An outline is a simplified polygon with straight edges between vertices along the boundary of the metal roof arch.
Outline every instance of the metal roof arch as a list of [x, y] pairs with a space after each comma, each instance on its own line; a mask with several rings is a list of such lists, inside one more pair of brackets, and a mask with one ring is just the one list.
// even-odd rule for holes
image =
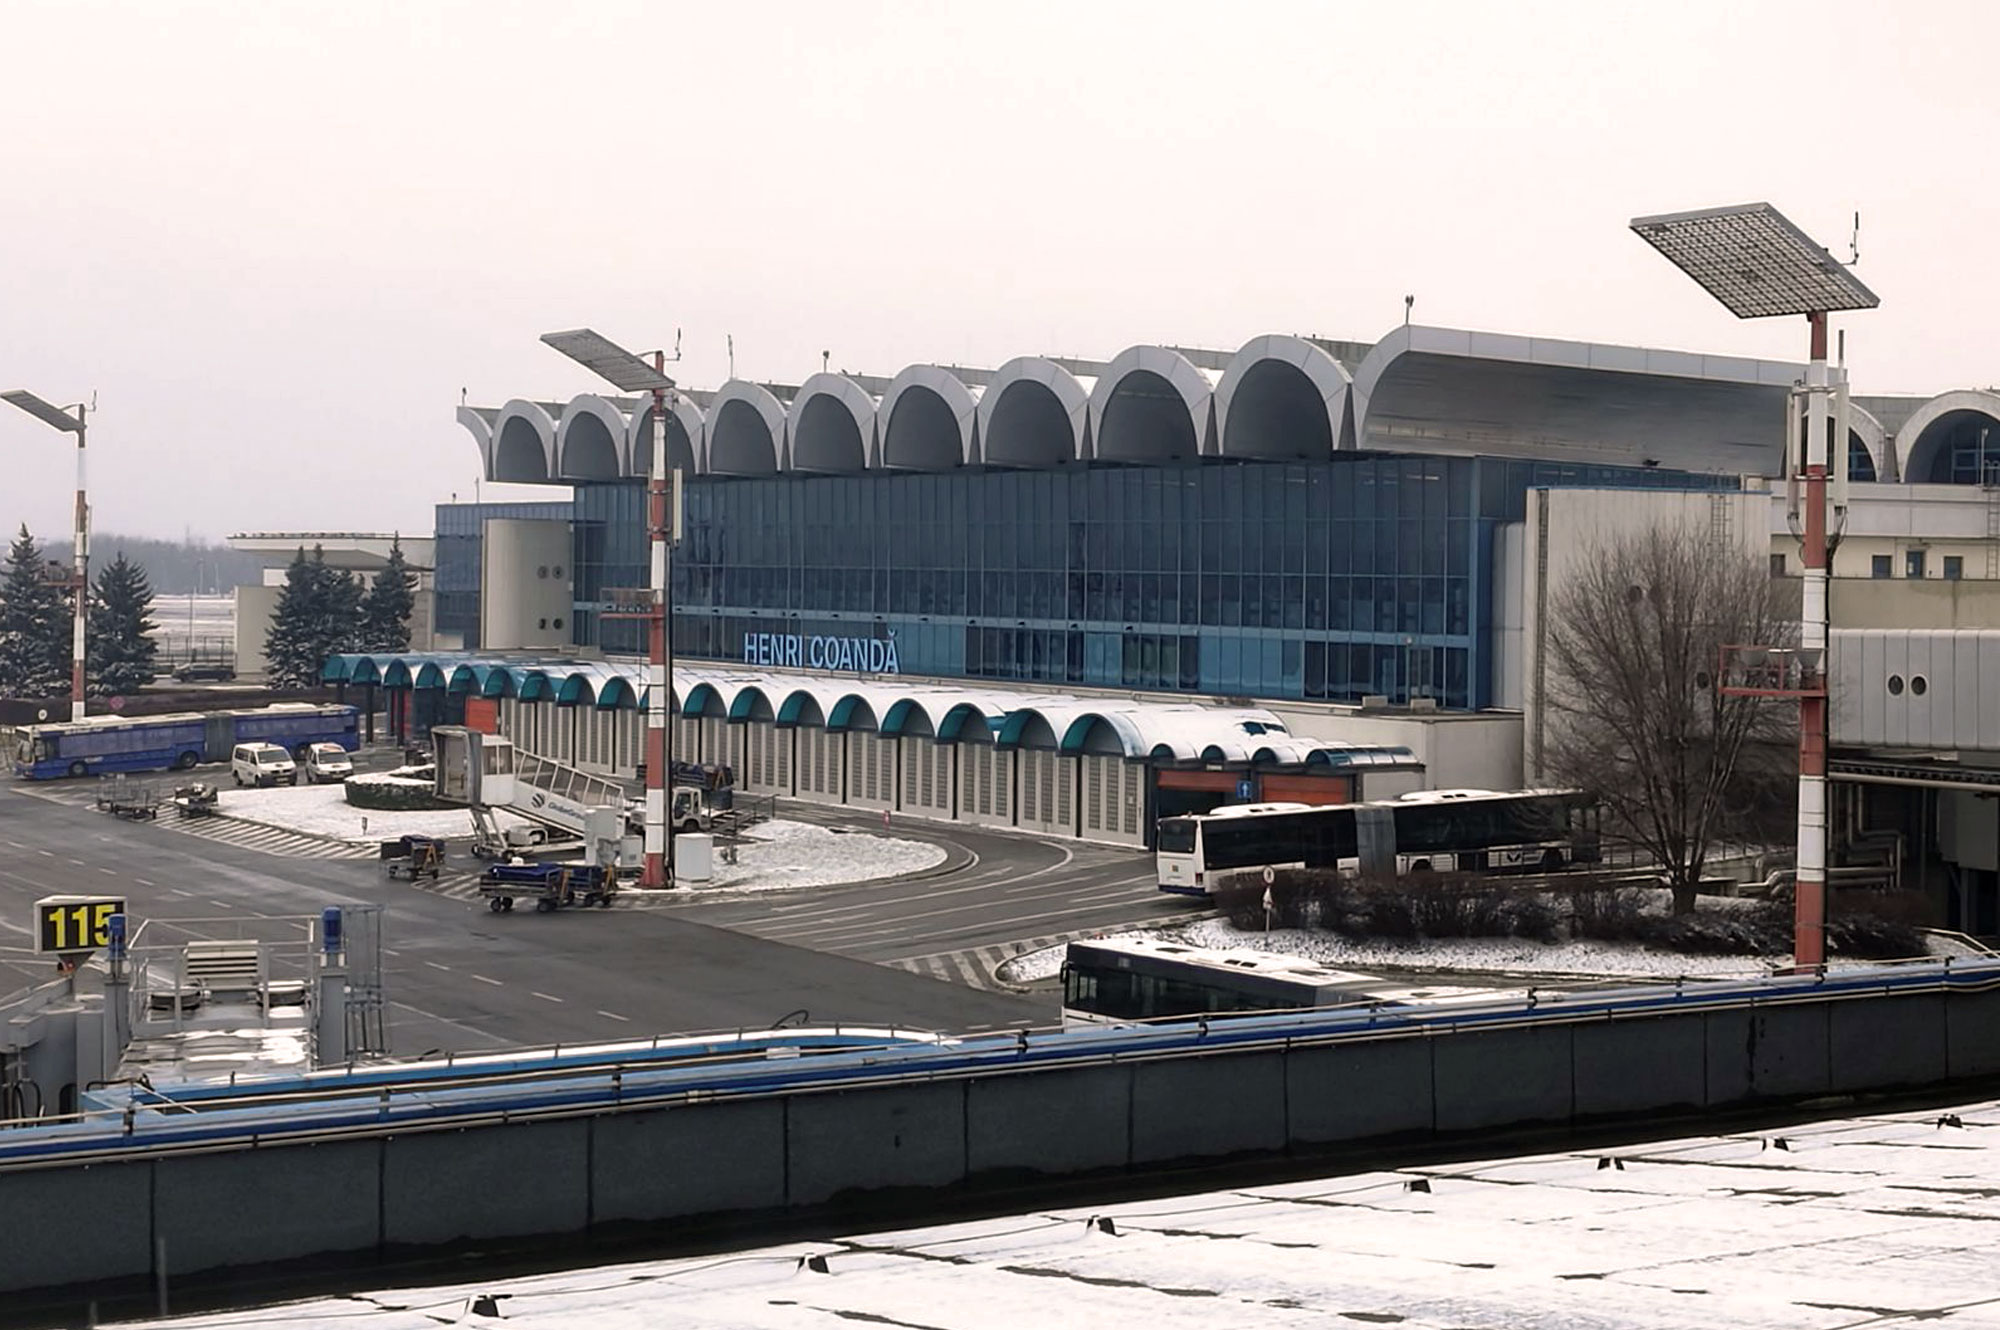
[[[1091, 431], [1090, 401], [1097, 378], [1077, 375], [1046, 357], [1024, 356], [1009, 360], [996, 371], [976, 406], [974, 450], [970, 460], [988, 466], [1037, 467], [1083, 462], [1089, 458]], [[1048, 404], [1050, 419], [1067, 419], [1067, 435], [1052, 452], [1037, 453], [1032, 449], [1038, 445], [1021, 437], [1028, 426], [1016, 418], [1039, 400]]]
[[1993, 390], [1952, 390], [1932, 398], [1907, 419], [1897, 433], [1894, 445], [1898, 477], [1905, 483], [1926, 483], [1937, 444], [1927, 448], [1921, 458], [1916, 455], [1925, 431], [1946, 416], [1961, 411], [1986, 415], [2000, 427], [2000, 393]]
[[986, 389], [969, 387], [948, 369], [928, 364], [907, 365], [892, 381], [877, 406], [878, 438], [877, 458], [870, 464], [886, 469], [941, 470], [938, 456], [915, 456], [913, 450], [929, 452], [925, 445], [936, 441], [924, 440], [905, 443], [898, 458], [894, 444], [915, 438], [913, 431], [919, 428], [908, 414], [904, 415], [902, 432], [898, 431], [897, 408], [909, 397], [912, 403], [920, 399], [914, 393], [936, 399], [950, 414], [957, 430], [950, 466], [969, 465], [977, 461], [978, 409]]
[[787, 420], [785, 406], [769, 388], [743, 379], [730, 379], [710, 401], [707, 414], [707, 472], [716, 475], [767, 475], [790, 469], [787, 451]]
[[[632, 474], [629, 451], [630, 421], [612, 402], [597, 394], [587, 392], [569, 400], [555, 427], [556, 476], [566, 479], [611, 480]], [[608, 450], [608, 460], [587, 456], [599, 443]]]
[[[1194, 459], [1213, 451], [1213, 398], [1219, 373], [1199, 369], [1181, 352], [1154, 344], [1128, 348], [1112, 360], [1097, 380], [1090, 396], [1090, 437], [1088, 455], [1091, 460], [1145, 462]], [[1120, 394], [1147, 377], [1166, 382], [1185, 408], [1190, 450], [1185, 458], [1174, 452], [1145, 451], [1125, 448], [1119, 430], [1107, 441], [1106, 420], [1115, 425], [1123, 424], [1124, 411], [1112, 417], [1113, 406], [1127, 407], [1131, 399], [1120, 400]], [[1173, 413], [1160, 413], [1160, 419], [1178, 427], [1180, 417]]]
[[503, 405], [492, 427], [492, 451], [488, 479], [497, 482], [531, 483], [548, 481], [557, 474], [555, 450], [555, 420], [543, 404], [516, 397]]
[[[877, 401], [860, 384], [845, 374], [824, 371], [807, 377], [792, 400], [787, 411], [789, 438], [789, 470], [809, 473], [850, 474], [877, 466]], [[827, 412], [836, 412], [835, 421], [852, 424], [859, 455], [850, 458], [834, 456], [828, 449], [835, 445], [821, 434], [840, 425], [826, 423]]]
[[[1236, 352], [1215, 390], [1216, 451], [1223, 457], [1293, 458], [1307, 455], [1298, 449], [1258, 437], [1258, 423], [1245, 416], [1232, 421], [1232, 411], [1248, 383], [1252, 396], [1243, 398], [1246, 410], [1253, 404], [1272, 368], [1281, 366], [1303, 377], [1320, 401], [1327, 427], [1327, 452], [1342, 449], [1352, 376], [1323, 348], [1302, 338], [1281, 334], [1267, 334], [1249, 340]], [[1346, 445], [1352, 447], [1352, 434], [1346, 434]], [[1316, 460], [1320, 454], [1316, 448], [1310, 455]]]

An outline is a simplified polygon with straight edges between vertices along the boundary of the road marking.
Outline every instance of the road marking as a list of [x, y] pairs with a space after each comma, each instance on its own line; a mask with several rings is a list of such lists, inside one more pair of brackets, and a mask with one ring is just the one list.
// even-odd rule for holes
[[86, 866], [83, 860], [74, 858], [70, 858], [66, 861], [75, 866]]
[[630, 1023], [630, 1018], [610, 1011], [599, 1009], [596, 1014], [619, 1022]]
[[394, 957], [399, 957], [401, 953], [394, 949], [383, 947], [384, 954]]
[[152, 881], [142, 878], [134, 878], [133, 880], [136, 884], [150, 887], [156, 885]]
[[428, 961], [423, 962], [430, 967], [442, 971], [449, 971], [451, 967], [432, 961]]
[[208, 903], [218, 908], [233, 908], [230, 902], [210, 898]]
[[504, 986], [503, 981], [491, 978], [481, 975], [475, 973], [470, 976], [478, 981], [494, 986]]
[[116, 870], [106, 867], [100, 867], [98, 871], [106, 875], [116, 876]]
[[38, 849], [37, 853], [45, 857], [54, 857], [53, 852], [46, 849]]
[[559, 1004], [565, 1002], [562, 998], [537, 991], [531, 991], [531, 995], [540, 999]]
[[15, 849], [26, 849], [27, 847], [21, 843], [8, 840], [7, 845]]
[[191, 897], [193, 893], [177, 888], [170, 889], [172, 894], [182, 897]]

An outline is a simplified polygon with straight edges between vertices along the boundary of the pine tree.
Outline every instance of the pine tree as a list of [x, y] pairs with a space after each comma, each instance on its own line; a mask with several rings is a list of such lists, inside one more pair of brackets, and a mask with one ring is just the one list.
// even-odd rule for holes
[[394, 540], [387, 563], [375, 576], [362, 605], [361, 650], [373, 652], [399, 652], [407, 649], [410, 639], [410, 618], [414, 609], [415, 576], [410, 572], [398, 539]]
[[100, 571], [89, 612], [89, 629], [87, 649], [87, 686], [94, 695], [130, 694], [150, 683], [155, 675], [156, 644], [152, 635], [158, 626], [149, 618], [154, 594], [144, 569], [128, 561], [122, 549], [115, 560]]
[[289, 566], [266, 639], [267, 677], [274, 686], [289, 688], [313, 687], [320, 683], [325, 660], [333, 654], [355, 649], [360, 635], [362, 588], [348, 573], [326, 567], [322, 548], [316, 546], [309, 560], [302, 546]]
[[4, 577], [0, 577], [0, 692], [24, 698], [49, 698], [69, 693], [72, 615], [68, 592], [49, 581], [49, 568], [43, 553], [23, 524], [7, 555]]

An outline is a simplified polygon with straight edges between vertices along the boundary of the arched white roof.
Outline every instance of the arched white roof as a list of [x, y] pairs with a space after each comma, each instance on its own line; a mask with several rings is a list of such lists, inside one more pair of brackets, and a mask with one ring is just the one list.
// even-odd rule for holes
[[761, 475], [787, 469], [785, 407], [768, 387], [744, 380], [731, 379], [711, 399], [707, 413], [707, 471], [720, 475]]
[[[606, 399], [596, 394], [581, 394], [568, 403], [556, 425], [555, 440], [557, 463], [556, 475], [567, 478], [605, 480], [631, 474], [629, 447], [630, 423], [624, 413]], [[608, 468], [602, 464], [605, 459], [592, 455], [601, 443], [610, 461]]]
[[[669, 412], [686, 436], [692, 456], [692, 471], [697, 474], [706, 473], [706, 419], [700, 407], [685, 394], [676, 392], [669, 396]], [[651, 407], [649, 403], [631, 415], [627, 441], [630, 475], [645, 477], [651, 474], [652, 440], [650, 431]], [[670, 466], [672, 461], [672, 440], [670, 431], [669, 444]]]
[[1121, 352], [1099, 376], [1090, 396], [1090, 457], [1096, 460], [1160, 460], [1173, 454], [1126, 449], [1117, 437], [1107, 441], [1104, 426], [1113, 403], [1136, 376], [1152, 375], [1166, 382], [1179, 397], [1185, 410], [1194, 456], [1212, 450], [1212, 401], [1219, 372], [1201, 370], [1176, 350], [1144, 344]]
[[[541, 404], [523, 399], [510, 399], [501, 409], [492, 427], [492, 462], [490, 479], [496, 481], [545, 480], [556, 474], [555, 455], [555, 421]], [[540, 474], [532, 474], [532, 468], [524, 463], [531, 453], [540, 455]]]
[[[1235, 354], [1215, 390], [1216, 451], [1222, 456], [1291, 457], [1303, 455], [1285, 442], [1257, 436], [1270, 432], [1259, 419], [1247, 415], [1237, 422], [1237, 440], [1231, 438], [1231, 409], [1249, 379], [1252, 399], [1269, 391], [1268, 382], [1281, 365], [1302, 374], [1320, 401], [1327, 428], [1327, 451], [1341, 448], [1351, 379], [1347, 371], [1322, 348], [1302, 338], [1280, 334], [1268, 334], [1251, 339]], [[1256, 405], [1250, 398], [1244, 399], [1246, 413]]]
[[[978, 406], [986, 390], [968, 386], [950, 371], [934, 365], [922, 364], [905, 367], [892, 381], [877, 406], [878, 452], [874, 465], [886, 468], [899, 467], [926, 468], [924, 460], [912, 460], [911, 445], [920, 450], [934, 441], [912, 437], [902, 448], [892, 451], [892, 440], [901, 441], [907, 435], [898, 431], [897, 408], [910, 392], [932, 395], [950, 414], [956, 426], [956, 462], [969, 465], [977, 461], [976, 446]], [[913, 430], [908, 414], [901, 423], [903, 432]]]
[[1917, 458], [1915, 454], [1926, 429], [1946, 415], [1960, 411], [1976, 412], [1992, 418], [2000, 425], [2000, 394], [1990, 390], [1954, 390], [1932, 398], [1910, 416], [1898, 432], [1894, 445], [1898, 477], [1906, 483], [1928, 480], [1930, 457]]
[[[841, 472], [865, 469], [876, 464], [876, 399], [847, 375], [823, 371], [807, 378], [791, 401], [788, 412], [789, 433], [789, 469], [800, 471]], [[831, 439], [823, 436], [829, 425], [819, 417], [822, 411], [836, 411], [842, 424], [851, 420], [858, 444], [858, 456], [851, 459], [836, 456], [829, 451]]]
[[[1006, 361], [995, 374], [977, 404], [975, 460], [989, 466], [1033, 466], [1041, 463], [1004, 429], [996, 436], [995, 415], [1004, 403], [1014, 409], [1024, 393], [1052, 399], [1068, 423], [1067, 455], [1060, 460], [1083, 461], [1089, 456], [1091, 394], [1098, 379], [1076, 375], [1045, 357], [1025, 356]], [[1009, 395], [1020, 384], [1019, 393]]]
[[1896, 455], [1885, 429], [1878, 418], [1858, 404], [1850, 402], [1850, 429], [1853, 435], [1859, 438], [1868, 452], [1879, 482], [1898, 478]]

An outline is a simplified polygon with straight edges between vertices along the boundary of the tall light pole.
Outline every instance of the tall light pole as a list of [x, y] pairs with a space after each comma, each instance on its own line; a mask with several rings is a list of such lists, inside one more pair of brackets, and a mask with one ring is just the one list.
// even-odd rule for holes
[[0, 393], [1, 398], [59, 430], [77, 436], [77, 476], [75, 502], [73, 568], [69, 584], [73, 600], [72, 662], [71, 697], [73, 722], [85, 718], [85, 676], [88, 593], [88, 546], [89, 520], [86, 496], [86, 407], [80, 404], [74, 408], [74, 415], [22, 389]]
[[668, 475], [666, 422], [670, 395], [677, 385], [664, 371], [665, 353], [656, 351], [651, 365], [588, 328], [544, 334], [540, 340], [626, 392], [652, 394], [652, 459], [648, 490], [648, 520], [651, 560], [650, 594], [642, 614], [649, 624], [648, 720], [646, 751], [645, 854], [641, 885], [654, 889], [674, 886], [674, 865], [667, 816], [672, 784], [672, 740], [668, 714], [671, 703], [672, 663], [670, 633], [671, 605], [671, 548], [679, 529], [679, 477]]
[[1777, 680], [1718, 680], [1718, 688], [1738, 695], [1795, 697], [1799, 704], [1799, 777], [1793, 965], [1800, 969], [1816, 968], [1825, 961], [1827, 811], [1826, 766], [1828, 703], [1826, 663], [1829, 619], [1828, 480], [1832, 474], [1838, 506], [1844, 509], [1848, 447], [1844, 382], [1830, 383], [1826, 323], [1831, 312], [1875, 308], [1880, 299], [1822, 247], [1765, 202], [1633, 219], [1631, 228], [1739, 318], [1804, 315], [1810, 327], [1803, 432], [1795, 431], [1796, 412], [1788, 402], [1786, 477], [1804, 480], [1803, 512], [1798, 510], [1796, 487], [1789, 489], [1802, 550], [1803, 588], [1800, 645], [1792, 672]]

